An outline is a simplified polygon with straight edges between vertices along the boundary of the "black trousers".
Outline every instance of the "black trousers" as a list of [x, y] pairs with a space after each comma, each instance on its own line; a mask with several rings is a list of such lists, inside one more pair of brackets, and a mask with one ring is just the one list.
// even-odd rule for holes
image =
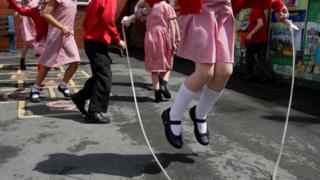
[[107, 112], [110, 96], [111, 86], [112, 82], [111, 61], [112, 61], [109, 55], [108, 45], [104, 43], [92, 41], [85, 41], [84, 43], [85, 47], [85, 51], [89, 59], [91, 67], [92, 75], [86, 82], [83, 88], [77, 94], [77, 98], [82, 98], [86, 100], [90, 100], [88, 112]]
[[[261, 43], [259, 44], [249, 44], [247, 49], [246, 52], [246, 63], [247, 71], [248, 75], [250, 75], [254, 76], [258, 78], [266, 78], [270, 79], [274, 76], [273, 75], [272, 67], [269, 61], [266, 57], [267, 47], [267, 43]], [[255, 58], [257, 55], [257, 61], [256, 58]]]

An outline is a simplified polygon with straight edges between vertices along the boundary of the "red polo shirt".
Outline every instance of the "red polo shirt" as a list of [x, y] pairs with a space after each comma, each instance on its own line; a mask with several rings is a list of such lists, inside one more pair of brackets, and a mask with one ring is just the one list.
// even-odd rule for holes
[[253, 44], [262, 43], [266, 43], [268, 40], [268, 23], [267, 25], [266, 17], [263, 10], [259, 9], [253, 9], [250, 14], [249, 19], [248, 31], [250, 32], [256, 27], [258, 19], [262, 19], [264, 24], [262, 28], [257, 32], [254, 35], [253, 33], [252, 39], [248, 42], [251, 43], [255, 43]]
[[115, 24], [114, 21], [117, 8], [117, 1], [115, 0], [91, 0], [87, 7], [87, 12], [83, 25], [85, 32], [84, 40], [88, 40], [102, 42], [109, 44], [114, 43], [118, 44], [121, 40]]

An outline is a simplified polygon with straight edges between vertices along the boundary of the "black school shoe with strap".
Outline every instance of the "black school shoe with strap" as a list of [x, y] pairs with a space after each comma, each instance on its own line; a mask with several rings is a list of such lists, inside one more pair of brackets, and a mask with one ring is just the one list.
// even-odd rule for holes
[[37, 103], [41, 102], [40, 98], [40, 94], [39, 91], [32, 92], [31, 90], [30, 94], [30, 98], [29, 96], [31, 102], [36, 103]]
[[71, 97], [72, 94], [70, 90], [66, 87], [67, 88], [62, 88], [59, 83], [58, 87], [58, 91], [60, 91], [64, 96], [65, 97]]
[[204, 119], [197, 119], [196, 116], [196, 112], [195, 114], [196, 108], [196, 106], [194, 106], [190, 109], [189, 113], [190, 117], [194, 124], [194, 133], [197, 140], [200, 144], [204, 145], [208, 145], [210, 140], [209, 136], [209, 132], [207, 128], [207, 132], [202, 134], [202, 133], [199, 132], [197, 123], [204, 123], [207, 121]]
[[171, 129], [170, 125], [181, 125], [181, 121], [171, 121], [170, 118], [170, 108], [169, 108], [163, 112], [162, 115], [162, 119], [165, 129], [165, 134], [168, 141], [172, 146], [179, 149], [182, 148], [183, 144], [182, 137], [181, 135], [178, 136], [174, 135]]

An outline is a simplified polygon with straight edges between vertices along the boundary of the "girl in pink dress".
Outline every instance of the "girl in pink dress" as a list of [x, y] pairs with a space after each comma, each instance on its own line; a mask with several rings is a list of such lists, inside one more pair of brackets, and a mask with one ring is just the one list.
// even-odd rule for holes
[[41, 82], [46, 76], [51, 67], [57, 67], [62, 65], [69, 64], [69, 66], [65, 72], [63, 78], [60, 82], [58, 86], [58, 90], [66, 97], [70, 97], [71, 93], [67, 86], [68, 82], [72, 77], [77, 69], [80, 59], [78, 49], [73, 35], [74, 33], [74, 22], [77, 9], [77, 4], [76, 0], [48, 0], [43, 11], [43, 18], [49, 22], [49, 27], [47, 36], [46, 41], [46, 48], [39, 58], [38, 63], [42, 65], [42, 68], [38, 72], [35, 83], [32, 88], [31, 92], [30, 97], [31, 102], [40, 102], [40, 98], [39, 94]]
[[206, 121], [207, 115], [210, 110], [220, 96], [227, 83], [229, 78], [232, 74], [234, 57], [233, 55], [234, 43], [234, 23], [233, 8], [237, 13], [241, 9], [247, 7], [253, 7], [270, 8], [272, 2], [280, 3], [276, 9], [279, 11], [286, 7], [283, 3], [275, 2], [280, 0], [185, 0], [177, 0], [180, 7], [180, 15], [178, 20], [181, 30], [181, 40], [177, 52], [178, 56], [188, 59], [195, 62], [195, 70], [182, 84], [171, 107], [166, 110], [162, 113], [162, 118], [165, 129], [165, 134], [169, 143], [176, 148], [181, 148], [183, 144], [181, 133], [181, 122], [184, 112], [191, 101], [197, 93], [201, 92], [200, 99], [197, 105], [192, 107], [189, 112], [190, 118], [193, 122], [194, 126], [194, 133], [197, 140], [200, 144], [205, 145], [209, 144], [209, 134]]
[[[32, 18], [25, 16], [20, 16], [20, 20], [21, 26], [20, 25], [21, 30], [21, 34], [23, 42], [23, 46], [21, 50], [20, 69], [22, 70], [26, 70], [26, 66], [25, 61], [26, 55], [30, 46], [31, 46], [35, 45], [33, 44], [36, 37], [36, 32], [35, 25], [32, 19]], [[30, 1], [32, 0], [22, 0], [21, 4], [19, 5], [24, 8], [32, 8], [36, 6], [36, 4], [34, 4]]]
[[[145, 55], [145, 66], [146, 70], [150, 72], [152, 81], [155, 98], [154, 102], [160, 102], [163, 100], [162, 95], [166, 98], [171, 98], [171, 95], [167, 87], [168, 80], [173, 66], [173, 59], [174, 53], [177, 47], [177, 40], [179, 40], [179, 30], [176, 25], [176, 14], [174, 8], [167, 1], [163, 0], [140, 0], [137, 4], [137, 9], [140, 9], [136, 14], [137, 18], [142, 18], [142, 16], [146, 16], [146, 31], [144, 43]], [[124, 21], [123, 24], [127, 24]]]

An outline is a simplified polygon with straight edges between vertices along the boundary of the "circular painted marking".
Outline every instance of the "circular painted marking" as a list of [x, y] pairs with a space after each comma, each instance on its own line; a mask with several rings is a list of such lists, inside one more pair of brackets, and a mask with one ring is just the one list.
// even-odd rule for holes
[[51, 111], [57, 111], [61, 110], [68, 111], [72, 111], [76, 109], [76, 106], [75, 105], [70, 103], [70, 101], [58, 100], [59, 101], [54, 101], [46, 103], [46, 107], [47, 105]]

